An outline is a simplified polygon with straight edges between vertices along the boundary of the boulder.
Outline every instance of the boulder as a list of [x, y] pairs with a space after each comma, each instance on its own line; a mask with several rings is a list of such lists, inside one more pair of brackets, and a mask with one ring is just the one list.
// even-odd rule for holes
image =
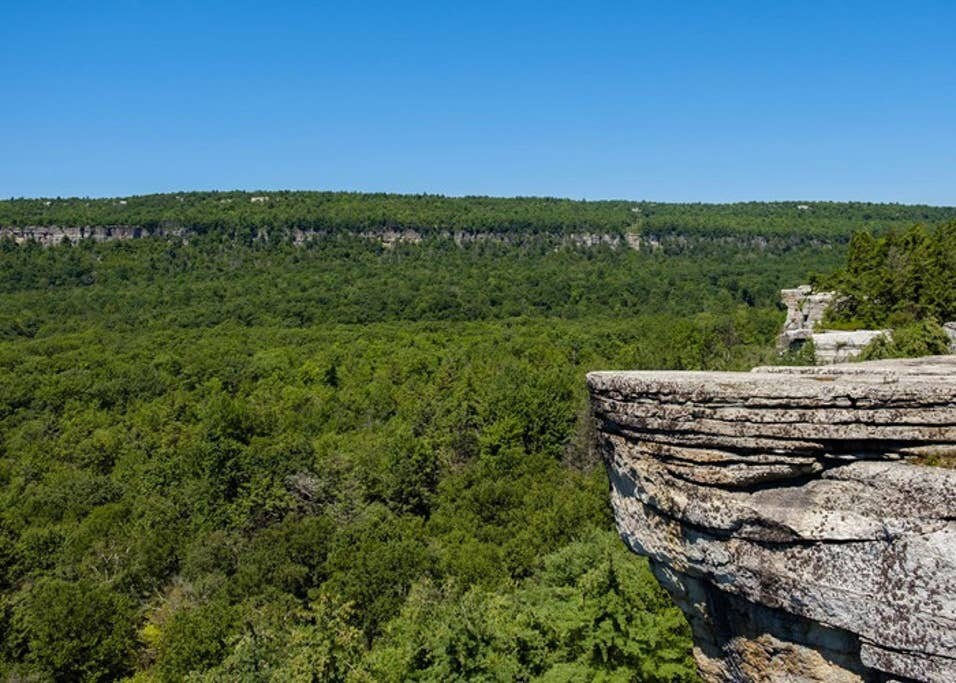
[[878, 338], [883, 337], [889, 338], [893, 335], [890, 330], [856, 330], [854, 331], [829, 331], [813, 333], [810, 337], [813, 341], [815, 358], [816, 362], [825, 364], [842, 362], [851, 360], [861, 355], [866, 346]]

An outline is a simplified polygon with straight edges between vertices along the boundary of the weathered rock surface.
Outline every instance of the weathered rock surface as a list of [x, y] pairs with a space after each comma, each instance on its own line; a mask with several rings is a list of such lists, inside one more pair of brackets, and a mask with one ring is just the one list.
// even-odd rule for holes
[[956, 354], [956, 321], [944, 323], [942, 327], [949, 339], [949, 348], [950, 352]]
[[686, 614], [693, 628], [696, 660], [707, 681], [956, 681], [956, 471], [913, 464], [910, 459], [933, 450], [956, 450], [956, 356], [911, 361], [885, 361], [807, 368], [759, 368], [750, 373], [600, 372], [588, 376], [600, 448], [610, 473], [613, 509], [621, 535], [633, 550], [649, 557], [655, 573]]
[[[632, 227], [625, 232], [526, 233], [444, 229], [437, 227], [425, 233], [410, 229], [375, 229], [356, 232], [349, 235], [377, 242], [389, 248], [402, 244], [417, 244], [427, 239], [452, 240], [458, 247], [475, 243], [490, 243], [515, 245], [548, 243], [557, 247], [629, 249], [648, 252], [671, 251], [685, 252], [699, 247], [753, 250], [770, 253], [782, 253], [811, 246], [825, 251], [846, 240], [838, 236], [828, 240], [810, 239], [798, 234], [773, 236], [751, 235], [714, 235], [705, 233], [649, 232]], [[141, 237], [174, 237], [187, 240], [195, 233], [187, 227], [174, 225], [151, 228], [135, 225], [89, 226], [0, 225], [0, 240], [10, 239], [19, 244], [36, 242], [43, 246], [60, 245], [64, 240], [74, 243], [87, 239], [98, 241], [137, 239]], [[336, 229], [281, 229], [278, 235], [270, 235], [264, 228], [257, 231], [256, 240], [289, 239], [296, 245], [335, 238], [344, 234]], [[251, 203], [268, 202], [268, 197], [250, 197]]]
[[814, 293], [810, 285], [803, 285], [797, 288], [781, 290], [781, 302], [787, 307], [787, 316], [778, 343], [781, 350], [785, 350], [791, 347], [794, 343], [804, 341], [810, 338], [817, 325], [822, 322], [826, 310], [833, 301], [835, 294], [831, 292], [822, 292]]
[[811, 336], [814, 346], [814, 353], [816, 362], [825, 364], [845, 362], [859, 357], [867, 346], [876, 339], [882, 337], [892, 338], [891, 330], [856, 330], [854, 331], [833, 331], [815, 332]]
[[824, 364], [839, 363], [854, 359], [860, 355], [869, 343], [880, 337], [891, 337], [891, 330], [867, 330], [845, 331], [819, 329], [827, 309], [835, 299], [836, 292], [814, 292], [810, 286], [804, 285], [797, 288], [781, 290], [781, 301], [787, 308], [787, 316], [781, 333], [778, 338], [778, 350], [783, 351], [793, 349], [809, 340], [813, 341], [815, 362]]
[[110, 225], [108, 226], [42, 226], [0, 227], [0, 239], [9, 238], [19, 245], [33, 240], [43, 246], [52, 246], [60, 244], [65, 241], [75, 243], [88, 239], [98, 242], [131, 240], [147, 237], [179, 237], [185, 234], [185, 230], [157, 228], [151, 230], [140, 226], [132, 225]]
[[[65, 241], [75, 243], [89, 238], [97, 242], [138, 239], [148, 237], [171, 237], [188, 238], [192, 232], [183, 228], [159, 228], [149, 229], [134, 225], [112, 225], [108, 226], [46, 226], [0, 227], [0, 239], [8, 238], [19, 244], [35, 241], [44, 247], [58, 245]], [[470, 243], [489, 242], [510, 244], [525, 241], [549, 241], [558, 246], [629, 248], [637, 250], [641, 249], [641, 238], [636, 234], [590, 233], [586, 232], [518, 235], [506, 233], [453, 231], [439, 231], [429, 237], [453, 240], [458, 247]], [[357, 232], [354, 236], [380, 243], [384, 246], [390, 248], [400, 244], [420, 244], [427, 236], [415, 230], [380, 229]], [[297, 245], [333, 238], [341, 233], [330, 230], [310, 230], [296, 229], [291, 231], [292, 242]], [[256, 240], [268, 241], [271, 237], [264, 229], [257, 232]], [[267, 201], [269, 197], [251, 197], [250, 202]], [[648, 244], [651, 249], [660, 245], [652, 240]]]

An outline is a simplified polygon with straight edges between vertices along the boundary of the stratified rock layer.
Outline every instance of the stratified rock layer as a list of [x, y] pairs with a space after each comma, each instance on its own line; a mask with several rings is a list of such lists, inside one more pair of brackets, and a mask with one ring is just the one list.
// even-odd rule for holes
[[795, 342], [801, 342], [810, 338], [816, 328], [822, 321], [827, 309], [835, 298], [835, 292], [822, 292], [814, 293], [809, 285], [803, 285], [797, 288], [781, 290], [781, 302], [787, 307], [787, 316], [785, 320], [783, 330], [778, 340], [778, 349], [783, 350], [791, 348]]
[[613, 508], [621, 535], [634, 551], [649, 557], [655, 573], [687, 615], [693, 629], [696, 660], [707, 681], [828, 681], [887, 680], [956, 681], [956, 471], [914, 464], [911, 459], [956, 450], [956, 356], [911, 361], [886, 361], [808, 368], [759, 368], [750, 373], [663, 372], [598, 372], [588, 376], [600, 448], [610, 473]]
[[827, 310], [837, 297], [835, 292], [814, 292], [809, 285], [803, 285], [797, 288], [781, 290], [781, 300], [788, 310], [782, 331], [778, 338], [777, 346], [779, 351], [795, 350], [809, 340], [813, 342], [815, 361], [819, 364], [828, 364], [844, 362], [859, 357], [870, 343], [881, 337], [891, 338], [892, 330], [858, 330], [850, 331], [818, 329], [823, 321]]

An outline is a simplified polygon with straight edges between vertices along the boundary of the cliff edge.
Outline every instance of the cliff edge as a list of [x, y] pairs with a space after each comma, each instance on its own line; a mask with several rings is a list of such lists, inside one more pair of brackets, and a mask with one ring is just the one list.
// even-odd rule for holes
[[682, 372], [596, 372], [587, 376], [600, 449], [610, 474], [613, 510], [622, 537], [635, 552], [648, 556], [655, 574], [684, 611], [693, 629], [697, 665], [706, 681], [956, 681], [956, 470], [918, 465], [913, 461], [956, 453], [956, 356], [930, 358], [801, 368], [758, 368], [750, 373]]

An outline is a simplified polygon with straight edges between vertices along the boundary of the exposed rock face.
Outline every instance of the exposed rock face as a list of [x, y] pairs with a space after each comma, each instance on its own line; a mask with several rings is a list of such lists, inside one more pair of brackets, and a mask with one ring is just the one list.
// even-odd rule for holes
[[845, 362], [859, 357], [867, 346], [876, 339], [882, 337], [891, 337], [893, 333], [889, 330], [857, 330], [853, 331], [827, 331], [814, 333], [810, 336], [814, 345], [814, 354], [816, 362], [825, 364]]
[[804, 285], [797, 288], [781, 290], [781, 301], [787, 308], [787, 315], [782, 332], [778, 338], [778, 349], [784, 352], [812, 339], [814, 346], [814, 356], [817, 363], [837, 363], [847, 361], [859, 356], [869, 343], [880, 337], [891, 337], [891, 330], [859, 330], [853, 331], [817, 330], [827, 309], [835, 299], [836, 292], [814, 292], [810, 286]]
[[[469, 243], [488, 242], [507, 244], [542, 241], [552, 242], [557, 246], [569, 246], [585, 248], [608, 246], [615, 249], [622, 248], [641, 249], [641, 241], [639, 236], [632, 234], [623, 235], [607, 233], [548, 233], [523, 235], [491, 232], [441, 231], [427, 236], [415, 230], [380, 229], [355, 232], [354, 236], [380, 243], [388, 249], [401, 244], [419, 244], [427, 237], [453, 240], [458, 247]], [[0, 239], [9, 238], [19, 245], [33, 240], [43, 246], [55, 246], [66, 240], [74, 244], [88, 238], [98, 242], [106, 241], [138, 239], [145, 237], [189, 237], [190, 231], [183, 228], [168, 229], [158, 228], [151, 230], [136, 225], [112, 225], [108, 226], [46, 226], [0, 227]], [[295, 229], [291, 231], [292, 242], [298, 246], [308, 242], [334, 238], [342, 233], [330, 230], [311, 230]], [[256, 240], [269, 241], [270, 235], [264, 230], [258, 230]], [[269, 197], [250, 197], [252, 203], [265, 203]], [[652, 239], [648, 243], [651, 249], [661, 246]]]
[[956, 449], [956, 357], [947, 356], [913, 361], [885, 361], [806, 368], [759, 368], [751, 373], [634, 372], [592, 373], [588, 377], [600, 448], [610, 473], [613, 509], [622, 537], [634, 551], [649, 557], [655, 573], [686, 614], [693, 628], [696, 659], [705, 681], [834, 681], [885, 680], [956, 681], [956, 471], [912, 464], [909, 457]]
[[30, 226], [14, 228], [0, 228], [0, 239], [9, 238], [19, 245], [32, 240], [44, 246], [58, 245], [64, 241], [76, 243], [86, 239], [91, 239], [97, 242], [138, 239], [150, 236], [180, 236], [185, 232], [179, 229], [167, 230], [161, 229], [149, 230], [140, 226], [128, 225], [112, 225], [108, 226]]
[[825, 292], [813, 293], [812, 288], [806, 284], [797, 288], [781, 290], [781, 301], [787, 308], [787, 315], [782, 332], [779, 339], [779, 345], [782, 351], [789, 348], [796, 342], [804, 341], [810, 338], [816, 326], [822, 321], [825, 311], [832, 302], [835, 296], [834, 292]]
[[943, 323], [943, 329], [949, 338], [949, 346], [950, 352], [956, 354], [956, 321], [952, 322]]
[[[767, 237], [758, 235], [712, 235], [704, 233], [658, 232], [634, 232], [614, 233], [578, 232], [531, 233], [454, 230], [437, 228], [425, 232], [409, 229], [373, 229], [347, 234], [378, 242], [388, 248], [403, 244], [417, 244], [427, 239], [451, 240], [458, 246], [474, 243], [496, 243], [512, 245], [550, 243], [557, 247], [629, 249], [648, 252], [669, 251], [683, 252], [700, 247], [755, 250], [770, 253], [781, 253], [809, 247], [826, 251], [846, 240], [842, 236], [823, 241], [796, 235]], [[34, 241], [44, 246], [58, 245], [65, 240], [74, 243], [90, 238], [99, 241], [134, 239], [141, 237], [175, 237], [187, 239], [194, 233], [190, 228], [173, 225], [151, 229], [136, 225], [90, 226], [0, 226], [0, 240], [11, 239], [19, 244]], [[256, 239], [266, 241], [273, 239], [290, 239], [296, 245], [333, 238], [343, 235], [341, 231], [329, 229], [296, 229], [280, 230], [278, 236], [263, 229], [257, 230]], [[251, 203], [267, 203], [269, 197], [251, 197]], [[225, 204], [232, 200], [220, 200]]]

